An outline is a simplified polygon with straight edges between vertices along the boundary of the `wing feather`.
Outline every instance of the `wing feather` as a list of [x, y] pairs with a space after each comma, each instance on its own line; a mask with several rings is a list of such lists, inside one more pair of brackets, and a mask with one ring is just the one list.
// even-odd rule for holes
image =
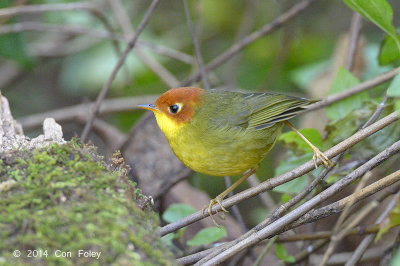
[[[208, 107], [214, 111], [213, 121], [210, 121], [211, 126], [226, 128], [239, 127], [243, 129], [249, 128], [258, 129], [266, 128], [272, 126], [276, 123], [288, 120], [304, 110], [304, 107], [314, 102], [306, 99], [275, 93], [245, 93], [225, 91], [215, 90], [207, 90], [208, 96], [213, 98], [214, 100], [208, 102], [212, 102], [216, 105]], [[207, 115], [206, 111], [203, 115]]]

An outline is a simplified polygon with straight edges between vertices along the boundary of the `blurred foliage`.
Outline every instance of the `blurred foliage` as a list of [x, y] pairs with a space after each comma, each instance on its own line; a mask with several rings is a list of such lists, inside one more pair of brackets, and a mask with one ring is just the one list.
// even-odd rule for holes
[[285, 262], [291, 263], [295, 262], [295, 258], [291, 255], [289, 255], [283, 244], [278, 243], [277, 245], [276, 243], [276, 257]]
[[392, 228], [400, 225], [400, 201], [399, 198], [396, 204], [389, 213], [387, 217], [380, 223], [380, 229], [377, 235], [376, 234], [375, 242], [379, 241], [382, 237], [382, 235], [386, 233]]
[[187, 242], [187, 245], [192, 246], [200, 246], [210, 244], [224, 237], [227, 235], [226, 230], [224, 227], [208, 227], [202, 229], [191, 239]]
[[[184, 246], [192, 247], [196, 246], [200, 246], [210, 244], [221, 239], [222, 238], [226, 237], [227, 233], [225, 227], [207, 227], [197, 232], [193, 237], [193, 238], [187, 241]], [[169, 223], [175, 222], [187, 216], [196, 212], [197, 210], [191, 206], [186, 204], [180, 203], [172, 204], [165, 210], [162, 216], [163, 220]], [[177, 232], [168, 234], [162, 237], [163, 241], [170, 246], [174, 247], [173, 242], [174, 240], [182, 243], [182, 236], [187, 227], [183, 227]]]
[[[398, 13], [400, 9], [400, 1], [376, 0], [377, 8], [370, 5], [371, 1], [353, 0], [338, 1], [318, 1], [278, 30], [252, 43], [241, 52], [216, 69], [210, 72], [209, 79], [213, 87], [231, 87], [254, 91], [274, 91], [309, 97], [315, 93], [311, 88], [327, 72], [337, 74], [330, 88], [330, 94], [336, 93], [399, 66], [399, 38], [396, 31], [399, 21]], [[94, 100], [108, 78], [119, 57], [110, 39], [105, 39], [86, 34], [69, 34], [60, 30], [59, 32], [25, 31], [0, 35], [0, 90], [10, 101], [13, 112], [18, 117]], [[206, 63], [211, 61], [245, 36], [259, 29], [281, 14], [297, 1], [189, 0], [190, 9], [203, 58]], [[314, 144], [324, 150], [347, 138], [366, 122], [381, 100], [389, 85], [388, 96], [396, 98], [390, 102], [385, 114], [395, 107], [400, 110], [398, 76], [392, 83], [388, 82], [370, 90], [334, 104], [327, 109], [326, 114], [331, 120], [323, 132], [319, 134], [313, 129], [306, 134]], [[191, 57], [195, 56], [181, 1], [161, 1], [140, 37], [140, 41], [182, 52]], [[108, 97], [119, 97], [161, 93], [170, 88], [158, 76], [137, 57], [134, 50], [119, 73], [109, 93]], [[0, 28], [29, 21], [38, 22], [67, 28], [80, 27], [91, 32], [106, 32], [104, 25], [96, 16], [81, 10], [26, 14], [0, 18]], [[348, 71], [334, 64], [335, 50], [339, 38], [349, 30], [353, 10], [361, 13], [364, 17], [362, 33], [365, 42], [362, 53], [363, 64], [360, 75], [356, 77]], [[311, 159], [312, 155], [294, 133], [282, 134], [281, 141], [289, 151], [284, 155], [280, 144], [271, 151], [261, 165], [258, 174], [261, 181], [291, 169]], [[137, 46], [145, 55], [157, 61], [180, 81], [199, 69], [195, 61], [185, 62], [155, 52], [147, 46]], [[398, 136], [398, 123], [358, 145], [358, 149], [368, 151], [364, 157], [384, 148]], [[149, 1], [142, 0], [132, 1], [124, 0], [123, 7], [129, 16], [131, 25], [136, 29], [148, 7]], [[128, 132], [132, 125], [143, 113], [133, 111], [107, 115], [106, 120], [124, 132]], [[196, 174], [190, 181], [197, 187], [207, 190], [210, 195], [218, 195], [223, 189], [223, 179]], [[118, 34], [123, 34], [118, 18], [107, 1], [94, 1], [87, 1], [98, 7]], [[283, 194], [285, 200], [306, 186], [310, 178], [305, 176], [274, 190]], [[79, 1], [56, 0], [34, 0], [28, 4], [74, 3]], [[66, 139], [81, 132], [81, 125], [74, 124], [67, 128]], [[3, 0], [0, 4], [1, 8], [14, 6], [17, 1]], [[119, 50], [126, 48], [126, 42], [118, 42]], [[274, 198], [280, 201], [281, 195], [275, 193]], [[311, 173], [317, 175], [321, 168]], [[202, 86], [196, 82], [193, 86]], [[245, 183], [238, 190], [245, 188]], [[319, 86], [316, 90], [324, 90]]]

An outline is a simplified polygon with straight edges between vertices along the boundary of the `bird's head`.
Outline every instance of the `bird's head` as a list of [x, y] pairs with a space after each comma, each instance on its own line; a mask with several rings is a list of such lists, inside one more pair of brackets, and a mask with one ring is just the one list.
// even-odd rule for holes
[[167, 136], [175, 134], [178, 129], [183, 125], [189, 122], [195, 113], [197, 107], [201, 105], [201, 95], [204, 93], [203, 89], [191, 87], [181, 87], [168, 90], [158, 98], [154, 105], [138, 105], [140, 108], [153, 111], [155, 115], [160, 128]]

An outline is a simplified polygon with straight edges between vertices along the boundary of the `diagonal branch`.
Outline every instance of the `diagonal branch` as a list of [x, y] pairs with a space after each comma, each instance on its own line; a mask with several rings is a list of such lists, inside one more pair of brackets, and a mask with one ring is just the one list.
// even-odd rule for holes
[[188, 5], [187, 0], [183, 0], [184, 9], [186, 18], [191, 35], [195, 51], [196, 56], [198, 63], [200, 71], [201, 78], [205, 89], [209, 89], [210, 87], [207, 78], [206, 72], [204, 66], [203, 59], [201, 54], [199, 45], [197, 40], [192, 21], [190, 14]]
[[306, 213], [318, 204], [322, 202], [340, 191], [349, 184], [361, 177], [363, 174], [377, 166], [392, 156], [400, 152], [400, 141], [398, 141], [380, 153], [351, 173], [322, 192], [306, 202], [288, 214], [267, 226], [256, 232], [254, 232], [246, 238], [240, 241], [235, 241], [236, 243], [234, 246], [220, 253], [216, 256], [212, 258], [202, 260], [196, 265], [214, 265], [222, 262], [241, 251], [242, 250], [278, 233], [284, 226], [288, 225]]
[[[257, 31], [252, 33], [233, 45], [226, 51], [217, 57], [213, 60], [205, 67], [205, 71], [209, 71], [214, 69], [221, 65], [230, 59], [250, 44], [260, 38], [268, 34], [281, 27], [286, 23], [303, 11], [315, 0], [303, 0], [281, 15], [274, 19], [274, 20]], [[191, 84], [193, 82], [198, 81], [201, 77], [201, 73], [197, 73], [187, 78], [187, 79], [182, 82], [182, 86], [186, 86]]]
[[110, 76], [97, 98], [95, 106], [91, 113], [88, 121], [86, 124], [81, 137], [82, 142], [85, 142], [91, 129], [93, 122], [95, 118], [98, 113], [100, 106], [113, 82], [119, 70], [122, 66], [126, 59], [129, 53], [134, 47], [141, 33], [144, 29], [152, 14], [155, 8], [159, 1], [160, 0], [153, 0], [149, 8], [144, 17], [140, 23], [137, 31], [119, 59], [113, 71]]
[[399, 73], [400, 67], [398, 67], [374, 78], [367, 81], [361, 83], [355, 86], [345, 90], [332, 95], [320, 101], [310, 105], [307, 108], [306, 112], [321, 108], [343, 99], [359, 93], [372, 88], [376, 86], [392, 79]]
[[[179, 83], [175, 76], [173, 75], [156, 60], [142, 51], [141, 47], [139, 47], [139, 40], [136, 47], [135, 53], [139, 59], [157, 75], [167, 86], [172, 87], [176, 87]], [[119, 22], [124, 33], [127, 38], [133, 37], [135, 33], [126, 10], [122, 5], [121, 0], [108, 0], [112, 8], [116, 18]]]
[[[260, 193], [272, 189], [277, 186], [290, 181], [305, 174], [314, 169], [314, 162], [311, 160], [302, 165], [277, 177], [275, 177], [265, 181], [256, 187], [250, 188], [235, 195], [223, 201], [222, 204], [226, 209], [242, 201], [259, 194]], [[351, 147], [362, 140], [399, 119], [398, 113], [394, 112], [378, 121], [366, 128], [361, 130], [347, 139], [336, 145], [324, 153], [328, 158], [332, 158]], [[164, 235], [168, 233], [173, 232], [181, 228], [209, 216], [207, 212], [203, 213], [199, 211], [178, 221], [167, 225], [159, 229], [158, 232], [160, 235]], [[215, 213], [220, 210], [219, 204], [212, 207], [212, 213]]]

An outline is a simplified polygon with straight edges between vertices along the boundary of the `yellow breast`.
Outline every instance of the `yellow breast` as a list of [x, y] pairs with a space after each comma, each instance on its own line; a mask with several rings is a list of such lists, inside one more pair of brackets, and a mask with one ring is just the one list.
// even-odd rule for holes
[[258, 137], [252, 133], [252, 142], [258, 142], [263, 144], [252, 145], [248, 140], [246, 133], [240, 134], [213, 134], [213, 132], [200, 130], [189, 123], [177, 123], [166, 115], [160, 112], [155, 112], [157, 121], [160, 128], [164, 133], [175, 155], [188, 167], [197, 172], [213, 176], [224, 176], [239, 175], [248, 170], [256, 166], [273, 146], [276, 139], [275, 135], [279, 130], [273, 130], [268, 136], [267, 140], [264, 135]]

